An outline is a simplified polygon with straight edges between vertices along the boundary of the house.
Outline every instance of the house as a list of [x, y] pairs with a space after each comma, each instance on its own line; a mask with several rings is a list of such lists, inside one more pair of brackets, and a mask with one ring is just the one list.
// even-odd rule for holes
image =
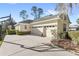
[[15, 30], [17, 30], [21, 32], [31, 32], [32, 28], [30, 22], [31, 24], [32, 20], [26, 20], [22, 21], [19, 23], [15, 25]]
[[[58, 15], [49, 15], [49, 16], [46, 16], [36, 20], [35, 20], [27, 25], [28, 26], [33, 28], [30, 28], [30, 30], [32, 34], [39, 35], [39, 36], [50, 37], [54, 39], [58, 39], [59, 38], [59, 34], [62, 33], [65, 31], [66, 33], [69, 30], [69, 24], [70, 24], [69, 18], [68, 15], [63, 13], [63, 14], [58, 14]], [[20, 26], [21, 28], [18, 28], [18, 29], [16, 28], [18, 30], [26, 31], [26, 29], [25, 30], [23, 30], [24, 25], [21, 24], [17, 26]], [[22, 26], [21, 25], [22, 25]]]
[[70, 31], [76, 31], [78, 29], [79, 25], [70, 25], [69, 28]]

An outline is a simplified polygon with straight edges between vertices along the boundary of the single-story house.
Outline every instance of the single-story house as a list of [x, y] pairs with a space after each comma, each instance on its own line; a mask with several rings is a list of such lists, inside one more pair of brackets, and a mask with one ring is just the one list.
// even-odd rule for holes
[[[46, 16], [36, 20], [32, 20], [34, 21], [30, 23], [24, 23], [20, 24], [21, 23], [17, 24], [16, 23], [15, 29], [18, 30], [23, 31], [27, 31], [28, 30], [29, 31], [30, 30], [32, 34], [33, 34], [46, 37], [50, 37], [54, 39], [58, 39], [59, 38], [59, 34], [65, 32], [63, 31], [68, 31], [69, 30], [69, 26], [70, 22], [68, 15], [63, 13], [64, 14], [50, 15]], [[25, 28], [25, 24], [26, 24], [27, 28]], [[30, 29], [28, 29], [29, 26]]]
[[21, 32], [31, 32], [32, 28], [30, 23], [34, 20], [27, 19], [29, 20], [26, 20], [22, 21], [15, 25], [15, 30], [17, 30]]

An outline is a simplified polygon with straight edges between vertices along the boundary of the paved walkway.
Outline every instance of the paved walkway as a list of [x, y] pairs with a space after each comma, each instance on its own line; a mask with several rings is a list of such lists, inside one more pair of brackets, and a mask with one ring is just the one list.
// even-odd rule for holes
[[7, 35], [5, 38], [3, 43], [0, 49], [0, 55], [5, 56], [75, 56], [75, 55], [69, 52], [64, 50], [64, 49], [54, 46], [54, 47], [47, 44], [48, 43], [50, 43], [50, 39], [43, 37], [36, 36], [30, 35], [25, 35], [21, 36], [15, 35]]

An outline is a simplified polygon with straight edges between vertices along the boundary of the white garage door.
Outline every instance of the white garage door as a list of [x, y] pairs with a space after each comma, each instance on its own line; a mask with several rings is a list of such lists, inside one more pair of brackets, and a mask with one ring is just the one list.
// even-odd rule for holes
[[31, 31], [32, 34], [41, 36], [43, 33], [43, 28], [32, 28], [32, 33]]
[[47, 28], [46, 32], [46, 36], [50, 38], [55, 39], [56, 37], [56, 33], [58, 32], [53, 32], [53, 30], [57, 30], [56, 31], [58, 30], [55, 28]]

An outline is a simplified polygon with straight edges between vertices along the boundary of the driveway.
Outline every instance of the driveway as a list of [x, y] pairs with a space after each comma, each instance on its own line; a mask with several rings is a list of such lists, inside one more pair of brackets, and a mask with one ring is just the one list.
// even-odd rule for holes
[[50, 43], [50, 38], [36, 36], [30, 35], [25, 35], [21, 36], [17, 35], [7, 35], [5, 38], [3, 43], [0, 49], [0, 55], [5, 56], [75, 56], [75, 55], [67, 51], [66, 51], [63, 49], [56, 46], [51, 46], [47, 44]]

